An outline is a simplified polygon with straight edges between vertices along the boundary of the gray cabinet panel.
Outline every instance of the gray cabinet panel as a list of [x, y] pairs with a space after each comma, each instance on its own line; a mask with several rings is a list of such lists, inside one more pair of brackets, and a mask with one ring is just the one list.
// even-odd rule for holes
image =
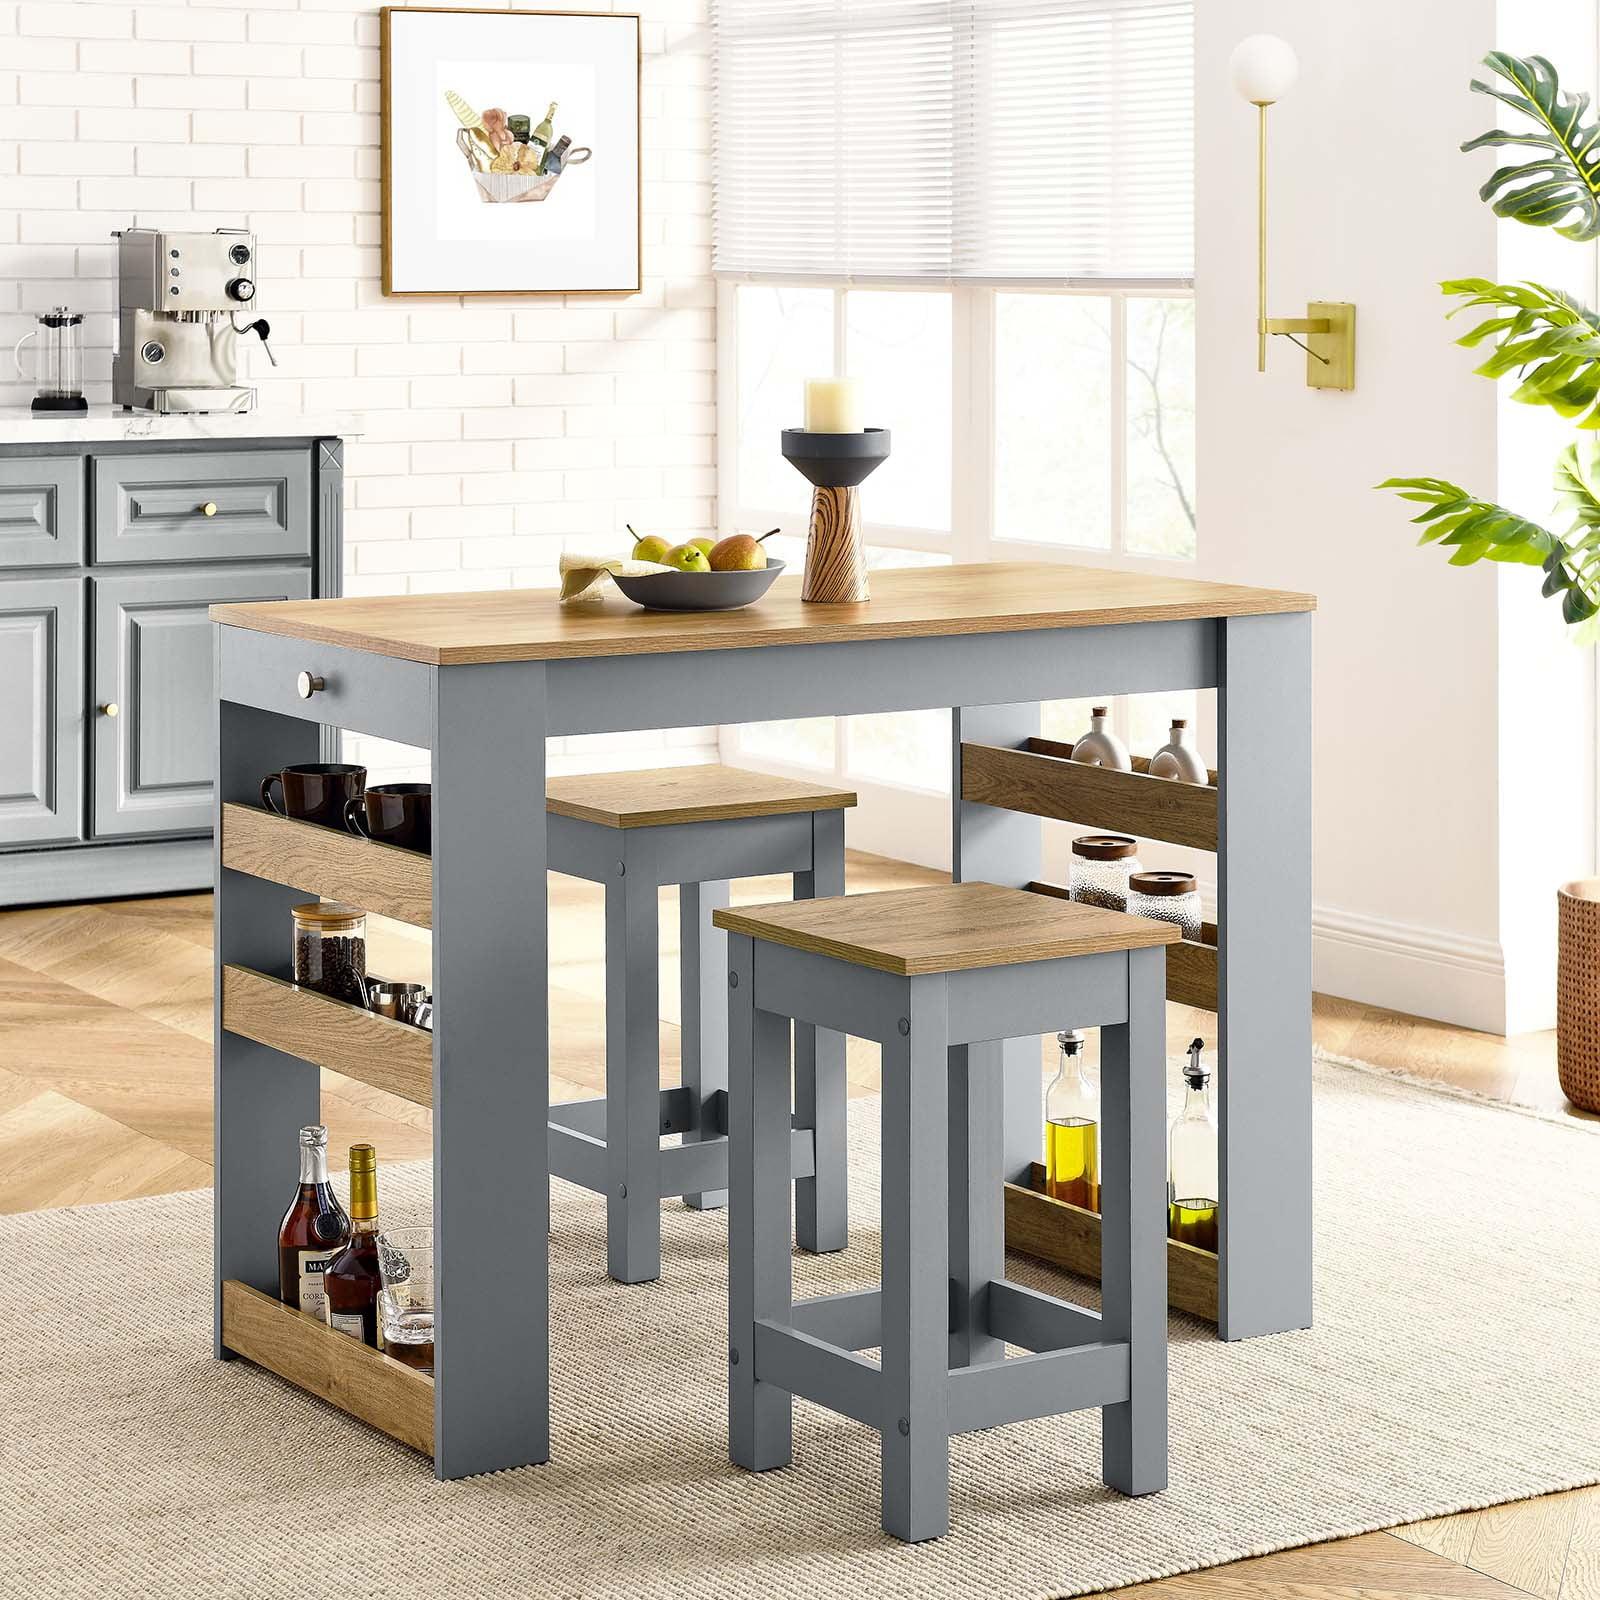
[[[307, 567], [261, 566], [253, 568], [215, 568], [195, 573], [94, 576], [93, 832], [97, 839], [160, 832], [204, 832], [211, 826], [211, 782], [213, 762], [213, 642], [207, 608], [214, 602], [309, 598], [312, 578]], [[117, 715], [107, 715], [105, 707], [115, 704]]]
[[267, 557], [294, 558], [310, 555], [312, 538], [311, 450], [307, 449], [106, 456], [94, 460], [94, 560], [99, 565], [172, 560], [222, 560]]
[[84, 459], [80, 457], [43, 457], [13, 456], [0, 458], [0, 567], [73, 566], [83, 563], [85, 546]]
[[84, 581], [80, 578], [0, 581], [0, 803], [0, 845], [73, 841], [82, 838], [84, 677], [83, 658]]

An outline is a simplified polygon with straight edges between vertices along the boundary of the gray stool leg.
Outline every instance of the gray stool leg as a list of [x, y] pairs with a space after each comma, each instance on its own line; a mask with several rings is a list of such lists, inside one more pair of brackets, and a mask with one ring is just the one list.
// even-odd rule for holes
[[789, 1465], [792, 1459], [792, 1397], [789, 1392], [755, 1380], [754, 1333], [757, 1320], [789, 1321], [792, 1305], [789, 1050], [789, 1020], [754, 1008], [753, 943], [749, 936], [730, 935], [729, 940], [729, 1355], [729, 1451], [732, 1464], [760, 1472]]
[[954, 1047], [949, 1052], [948, 1214], [951, 1291], [950, 1367], [981, 1365], [1003, 1359], [1004, 1343], [987, 1332], [988, 1283], [1005, 1277], [1003, 1059], [1000, 1041]]
[[[796, 1241], [803, 1249], [818, 1253], [843, 1250], [848, 1244], [848, 1183], [846, 1039], [841, 1033], [795, 1022], [796, 1125], [814, 1129], [815, 1177], [799, 1179], [796, 1185]], [[813, 870], [794, 874], [795, 899], [832, 897], [845, 893], [844, 811], [813, 812]]]
[[605, 899], [606, 943], [606, 1056], [607, 1248], [609, 1276], [622, 1283], [653, 1281], [660, 1276], [659, 960], [657, 890], [653, 881], [621, 874], [606, 881]]
[[[710, 1125], [707, 1109], [714, 1094], [728, 1087], [727, 1023], [727, 936], [711, 922], [713, 912], [730, 904], [730, 886], [726, 880], [680, 884], [681, 1018], [681, 1077], [690, 1092], [696, 1120], [693, 1129], [684, 1134], [685, 1143], [721, 1137], [721, 1130]], [[694, 1209], [713, 1210], [726, 1204], [727, 1190], [684, 1194], [684, 1204]]]
[[1168, 1479], [1167, 1424], [1165, 1162], [1165, 952], [1161, 948], [1129, 951], [1129, 1023], [1102, 1029], [1102, 1273], [1104, 1337], [1130, 1344], [1129, 1400], [1102, 1409], [1104, 1482], [1127, 1495], [1141, 1495], [1165, 1489]]
[[949, 1444], [947, 1406], [949, 1301], [947, 1211], [948, 1061], [945, 978], [915, 978], [906, 985], [906, 1014], [888, 1029], [882, 1052], [882, 1426], [882, 1527], [887, 1533], [909, 1542], [943, 1536], [949, 1525]]

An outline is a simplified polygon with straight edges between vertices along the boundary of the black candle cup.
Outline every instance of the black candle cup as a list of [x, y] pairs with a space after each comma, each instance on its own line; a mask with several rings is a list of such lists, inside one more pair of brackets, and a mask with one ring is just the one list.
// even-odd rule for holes
[[791, 428], [782, 430], [781, 447], [783, 456], [816, 487], [847, 488], [859, 485], [890, 453], [890, 432], [886, 429], [874, 428], [848, 433], [823, 433]]

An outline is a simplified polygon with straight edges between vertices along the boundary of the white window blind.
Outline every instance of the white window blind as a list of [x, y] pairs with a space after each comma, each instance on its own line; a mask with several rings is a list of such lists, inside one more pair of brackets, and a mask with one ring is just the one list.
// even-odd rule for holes
[[1192, 0], [715, 0], [715, 266], [718, 273], [855, 280], [913, 279], [1038, 283], [1110, 282], [1182, 286], [1192, 276]]

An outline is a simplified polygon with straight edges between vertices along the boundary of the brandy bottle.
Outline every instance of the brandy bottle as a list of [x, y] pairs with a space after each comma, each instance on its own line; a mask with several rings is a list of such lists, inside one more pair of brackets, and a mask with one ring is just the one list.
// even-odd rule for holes
[[351, 1226], [348, 1240], [328, 1263], [324, 1276], [327, 1321], [332, 1328], [353, 1337], [374, 1348], [383, 1348], [378, 1319], [378, 1297], [381, 1284], [378, 1251], [378, 1219], [375, 1148], [368, 1143], [351, 1146], [349, 1156]]
[[329, 1183], [327, 1163], [327, 1129], [321, 1125], [301, 1128], [299, 1138], [300, 1166], [299, 1189], [282, 1220], [279, 1233], [280, 1297], [285, 1304], [324, 1320], [323, 1282], [328, 1261], [349, 1237], [349, 1219]]

